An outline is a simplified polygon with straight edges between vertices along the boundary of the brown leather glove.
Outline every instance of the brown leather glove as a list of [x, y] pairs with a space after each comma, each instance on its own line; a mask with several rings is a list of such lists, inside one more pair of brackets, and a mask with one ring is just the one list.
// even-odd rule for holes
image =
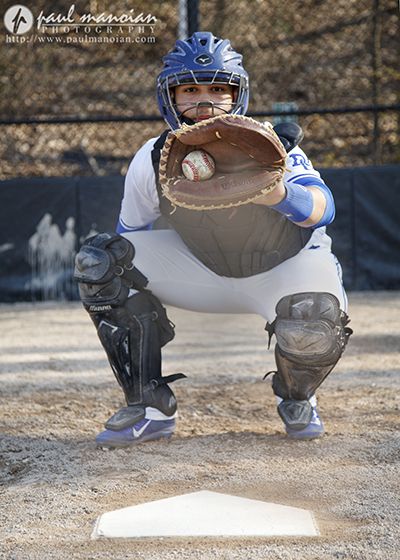
[[[282, 178], [285, 167], [286, 151], [279, 138], [269, 123], [263, 124], [249, 117], [228, 114], [218, 116], [190, 125], [184, 125], [179, 129], [169, 133], [161, 153], [159, 174], [163, 195], [175, 205], [195, 210], [218, 209], [243, 205], [255, 201], [258, 197], [270, 193]], [[184, 176], [182, 170], [182, 161], [188, 153], [199, 149], [205, 150], [213, 157], [216, 167], [214, 175], [209, 179], [199, 182], [192, 182]]]

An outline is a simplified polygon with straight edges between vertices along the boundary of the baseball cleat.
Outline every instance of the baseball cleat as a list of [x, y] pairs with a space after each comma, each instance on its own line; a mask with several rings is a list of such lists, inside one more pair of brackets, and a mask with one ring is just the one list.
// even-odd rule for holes
[[304, 428], [300, 430], [296, 430], [289, 427], [285, 425], [287, 436], [291, 439], [304, 440], [308, 440], [315, 439], [321, 437], [324, 433], [324, 427], [322, 421], [319, 416], [317, 409], [314, 405], [312, 408], [312, 417], [310, 423]]
[[153, 419], [145, 417], [132, 426], [119, 430], [113, 430], [107, 429], [100, 433], [96, 438], [96, 446], [99, 448], [113, 449], [114, 448], [123, 448], [143, 442], [148, 441], [171, 437], [175, 429], [175, 416], [169, 417], [160, 413], [160, 415], [165, 417], [162, 419]]

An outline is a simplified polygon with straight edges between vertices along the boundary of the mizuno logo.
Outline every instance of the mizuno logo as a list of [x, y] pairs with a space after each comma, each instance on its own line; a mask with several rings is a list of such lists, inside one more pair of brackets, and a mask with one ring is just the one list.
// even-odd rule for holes
[[132, 429], [132, 431], [134, 438], [139, 438], [143, 433], [149, 424], [150, 424], [151, 420], [148, 420], [140, 429], [136, 430], [134, 426]]
[[213, 58], [210, 56], [206, 54], [202, 54], [204, 55], [200, 55], [193, 61], [200, 65], [207, 65], [213, 62]]

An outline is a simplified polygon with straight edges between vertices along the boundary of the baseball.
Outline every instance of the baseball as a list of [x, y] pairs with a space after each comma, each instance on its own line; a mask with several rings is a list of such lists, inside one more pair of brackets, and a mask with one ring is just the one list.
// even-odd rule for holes
[[212, 157], [204, 150], [195, 150], [186, 155], [182, 162], [182, 170], [185, 177], [190, 180], [195, 182], [207, 180], [213, 176], [215, 171], [215, 163]]

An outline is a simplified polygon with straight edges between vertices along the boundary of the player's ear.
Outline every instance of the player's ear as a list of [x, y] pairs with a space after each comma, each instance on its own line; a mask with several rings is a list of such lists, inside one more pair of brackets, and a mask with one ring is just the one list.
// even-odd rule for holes
[[236, 86], [231, 86], [232, 90], [232, 98], [234, 102], [236, 102], [238, 94], [238, 87]]

